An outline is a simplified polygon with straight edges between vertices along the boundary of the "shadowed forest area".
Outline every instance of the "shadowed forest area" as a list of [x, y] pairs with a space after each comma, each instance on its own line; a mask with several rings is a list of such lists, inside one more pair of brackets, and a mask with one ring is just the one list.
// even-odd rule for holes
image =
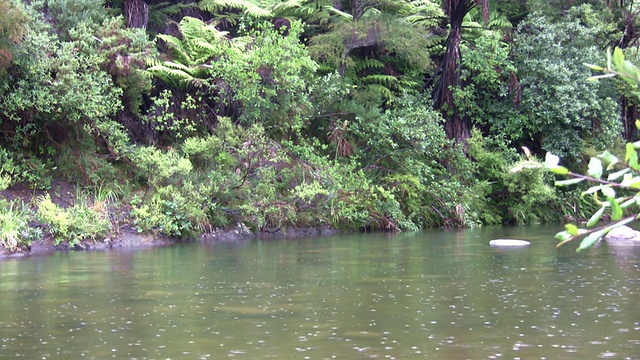
[[520, 163], [554, 153], [570, 168], [585, 172], [591, 156], [638, 138], [636, 105], [640, 99], [637, 84], [617, 79], [590, 82], [593, 71], [582, 64], [606, 63], [608, 49], [621, 48], [632, 63], [638, 62], [639, 8], [633, 1], [443, 0], [263, 0], [144, 1], [140, 0], [0, 0], [0, 183], [0, 240], [6, 251], [24, 251], [35, 240], [47, 237], [67, 246], [112, 238], [127, 226], [142, 232], [185, 238], [242, 223], [253, 231], [275, 231], [295, 227], [330, 227], [350, 231], [404, 231], [432, 227], [470, 227], [495, 224], [527, 224], [588, 218], [600, 206], [580, 193], [588, 187], [554, 188], [554, 175], [538, 167], [509, 172]]

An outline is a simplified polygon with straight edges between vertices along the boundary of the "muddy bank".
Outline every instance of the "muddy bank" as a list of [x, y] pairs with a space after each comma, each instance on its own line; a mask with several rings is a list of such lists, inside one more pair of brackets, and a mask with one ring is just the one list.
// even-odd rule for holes
[[269, 229], [254, 233], [243, 224], [239, 223], [233, 227], [224, 229], [215, 229], [196, 238], [178, 239], [159, 234], [138, 233], [133, 226], [123, 226], [117, 236], [99, 241], [84, 240], [74, 247], [63, 244], [55, 245], [53, 238], [47, 238], [33, 242], [28, 252], [2, 253], [0, 257], [19, 257], [44, 254], [56, 251], [67, 251], [71, 250], [82, 251], [118, 249], [140, 249], [176, 245], [174, 244], [199, 242], [206, 244], [221, 242], [232, 242], [255, 239], [266, 240], [303, 238], [328, 236], [338, 234], [338, 230], [328, 227], [310, 227], [279, 229]]
[[[53, 237], [48, 234], [42, 239], [33, 241], [28, 248], [18, 247], [15, 252], [0, 247], [0, 258], [7, 257], [19, 257], [34, 254], [42, 254], [55, 251], [84, 250], [133, 249], [140, 249], [173, 245], [183, 243], [200, 242], [204, 244], [212, 244], [218, 242], [231, 242], [255, 239], [269, 240], [274, 239], [291, 239], [307, 237], [317, 237], [337, 234], [339, 231], [328, 226], [314, 227], [280, 228], [269, 228], [253, 233], [248, 227], [241, 223], [228, 228], [220, 229], [214, 229], [197, 237], [182, 239], [172, 237], [156, 233], [139, 233], [132, 223], [130, 214], [131, 208], [128, 204], [115, 204], [108, 207], [108, 213], [114, 228], [111, 235], [104, 239], [94, 241], [90, 239], [81, 241], [77, 245], [70, 246], [66, 243], [56, 245]], [[47, 191], [34, 190], [23, 184], [18, 184], [7, 190], [0, 191], [0, 197], [8, 201], [18, 201], [28, 207], [33, 214], [37, 211], [37, 198], [45, 195], [49, 195], [53, 203], [63, 209], [71, 207], [77, 199], [78, 188], [64, 181], [54, 180], [51, 185], [51, 189]], [[33, 227], [46, 228], [46, 225], [40, 224], [33, 218], [29, 223]]]

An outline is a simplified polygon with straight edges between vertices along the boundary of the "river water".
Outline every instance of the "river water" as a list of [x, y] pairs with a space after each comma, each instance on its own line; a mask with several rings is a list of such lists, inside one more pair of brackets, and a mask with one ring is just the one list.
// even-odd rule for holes
[[[604, 244], [579, 255], [571, 245], [557, 251], [553, 235], [559, 227], [533, 227], [433, 230], [416, 234], [358, 234], [309, 239], [187, 245], [138, 251], [72, 252], [0, 261], [0, 357], [38, 359], [416, 359], [640, 359], [640, 246], [623, 247]], [[525, 238], [533, 242], [528, 248], [493, 248], [488, 245], [490, 238]]]

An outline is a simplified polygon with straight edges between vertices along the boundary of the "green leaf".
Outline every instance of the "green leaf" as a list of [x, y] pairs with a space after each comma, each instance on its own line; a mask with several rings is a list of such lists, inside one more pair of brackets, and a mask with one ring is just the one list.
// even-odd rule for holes
[[565, 175], [569, 173], [569, 171], [567, 168], [558, 165], [559, 161], [559, 157], [550, 153], [546, 153], [545, 158], [544, 167], [546, 168], [553, 173], [559, 175]]
[[591, 247], [604, 235], [604, 231], [603, 230], [599, 230], [590, 234], [582, 240], [577, 251], [579, 252], [583, 250], [585, 250]]
[[609, 181], [613, 181], [619, 178], [623, 175], [632, 170], [628, 168], [626, 168], [610, 174], [609, 175], [607, 179]]
[[626, 145], [626, 149], [625, 160], [629, 165], [632, 169], [638, 170], [638, 162], [637, 153], [632, 143], [627, 143]]
[[625, 59], [624, 55], [621, 49], [617, 47], [614, 50], [613, 57], [613, 61], [615, 68], [617, 71], [621, 71], [624, 69]]
[[603, 206], [591, 216], [586, 225], [587, 227], [591, 227], [595, 225], [601, 218], [604, 213], [605, 207]]
[[620, 207], [623, 209], [625, 209], [631, 206], [636, 204], [637, 203], [637, 199], [638, 198], [634, 197], [620, 204]]
[[625, 75], [631, 77], [635, 81], [638, 77], [638, 69], [634, 64], [627, 60], [624, 64], [624, 71]]
[[623, 180], [619, 185], [635, 189], [640, 189], [640, 177], [636, 176], [634, 176], [631, 174], [625, 174]]
[[616, 76], [618, 74], [614, 73], [608, 73], [608, 74], [593, 76], [587, 78], [587, 81], [595, 81], [606, 78], [611, 78]]
[[590, 187], [588, 190], [584, 191], [581, 195], [583, 196], [595, 193], [602, 189], [606, 185], [598, 185], [596, 186]]
[[603, 194], [607, 199], [611, 198], [615, 198], [615, 190], [609, 186], [604, 186], [600, 189]]
[[583, 65], [591, 69], [591, 70], [598, 71], [603, 71], [606, 70], [602, 67], [597, 65], [587, 63], [583, 63]]
[[565, 224], [566, 231], [571, 235], [574, 236], [578, 235], [578, 230], [577, 226], [576, 226], [572, 224]]
[[555, 166], [557, 167], [549, 168], [548, 169], [548, 170], [557, 175], [567, 175], [569, 172], [570, 171], [566, 168], [562, 166]]
[[585, 180], [585, 178], [573, 178], [571, 179], [559, 181], [555, 181], [555, 186], [560, 187], [571, 185], [578, 183], [579, 183]]
[[627, 224], [635, 220], [635, 218], [634, 217], [630, 217], [621, 221], [608, 226], [603, 229], [604, 233], [606, 234], [613, 229]]
[[545, 156], [545, 159], [544, 166], [550, 168], [558, 166], [560, 160], [558, 156], [551, 154], [553, 153], [548, 152]]
[[607, 170], [610, 170], [613, 166], [619, 162], [619, 159], [608, 151], [605, 151], [599, 155], [598, 154], [598, 158], [602, 160], [606, 165], [607, 163]]
[[614, 198], [612, 198], [608, 199], [612, 209], [612, 213], [611, 220], [613, 221], [617, 221], [621, 219], [623, 215], [623, 211], [618, 201]]
[[573, 236], [566, 231], [561, 231], [563, 232], [558, 232], [554, 237], [560, 241], [565, 241], [571, 238]]
[[541, 168], [542, 164], [536, 161], [527, 160], [519, 163], [508, 171], [512, 172], [510, 173], [515, 173], [520, 172], [524, 169]]
[[588, 175], [598, 179], [602, 176], [603, 169], [602, 162], [599, 158], [592, 157], [588, 165]]

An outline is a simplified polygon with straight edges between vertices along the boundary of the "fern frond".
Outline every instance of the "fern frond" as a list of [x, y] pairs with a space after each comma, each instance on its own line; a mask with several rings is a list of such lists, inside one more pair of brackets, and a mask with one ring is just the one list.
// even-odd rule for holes
[[145, 64], [147, 68], [159, 65], [161, 65], [161, 61], [155, 57], [147, 56], [145, 56], [144, 59]]
[[193, 48], [192, 55], [194, 65], [195, 64], [200, 64], [205, 62], [215, 55], [219, 53], [219, 47], [216, 46], [208, 42], [201, 39], [198, 39], [191, 44]]
[[387, 87], [383, 85], [377, 84], [368, 84], [367, 86], [366, 84], [366, 89], [371, 92], [380, 94], [384, 99], [390, 100], [394, 98], [394, 95], [392, 91]]
[[200, 2], [199, 6], [202, 10], [210, 12], [218, 12], [225, 8], [242, 10], [246, 9], [248, 1], [242, 0], [204, 0]]
[[[156, 66], [174, 70], [179, 70], [189, 75], [190, 76], [191, 69], [188, 67], [182, 64], [169, 61], [166, 61], [161, 64], [162, 65]], [[152, 71], [154, 71], [156, 67], [150, 67], [152, 68], [146, 69]]]
[[413, 80], [401, 79], [397, 81], [400, 87], [405, 89], [409, 88], [416, 88], [421, 85], [421, 82], [415, 81]]
[[380, 68], [384, 67], [384, 63], [376, 59], [366, 58], [365, 59], [357, 60], [355, 64], [354, 65], [355, 70], [357, 71], [361, 71], [366, 69], [375, 68]]
[[193, 77], [185, 71], [179, 69], [175, 69], [162, 65], [151, 67], [145, 70], [157, 77], [169, 83], [183, 82], [187, 82], [193, 80]]
[[156, 39], [159, 39], [165, 42], [170, 49], [170, 52], [174, 60], [178, 60], [186, 64], [191, 63], [190, 57], [186, 50], [184, 49], [183, 44], [181, 40], [173, 36], [165, 34], [160, 34], [156, 36]]
[[397, 77], [391, 75], [375, 74], [373, 75], [369, 75], [367, 76], [362, 78], [362, 82], [369, 84], [383, 84], [386, 86], [394, 86], [396, 85], [398, 80]]
[[237, 37], [233, 38], [230, 42], [233, 48], [242, 51], [246, 50], [248, 46], [254, 42], [254, 41], [253, 37], [249, 36], [245, 36], [241, 37]]
[[513, 28], [513, 25], [506, 17], [502, 16], [493, 15], [493, 12], [492, 15], [489, 21], [487, 26], [491, 29], [498, 29]]
[[246, 15], [258, 18], [265, 18], [274, 17], [271, 11], [262, 7], [257, 4], [247, 0], [205, 0], [200, 3], [199, 7], [203, 10], [214, 13], [219, 12], [226, 8], [242, 10]]
[[274, 14], [279, 14], [291, 9], [298, 8], [302, 6], [302, 3], [298, 0], [289, 0], [284, 2], [277, 4], [273, 6], [272, 10]]
[[204, 37], [204, 33], [203, 29], [205, 28], [206, 24], [202, 20], [188, 16], [186, 16], [179, 22], [179, 28], [180, 32], [183, 36], [183, 38], [188, 39], [192, 39], [202, 37]]
[[324, 8], [328, 11], [335, 14], [340, 16], [343, 18], [351, 20], [353, 19], [353, 16], [350, 14], [342, 11], [332, 6], [325, 6]]

